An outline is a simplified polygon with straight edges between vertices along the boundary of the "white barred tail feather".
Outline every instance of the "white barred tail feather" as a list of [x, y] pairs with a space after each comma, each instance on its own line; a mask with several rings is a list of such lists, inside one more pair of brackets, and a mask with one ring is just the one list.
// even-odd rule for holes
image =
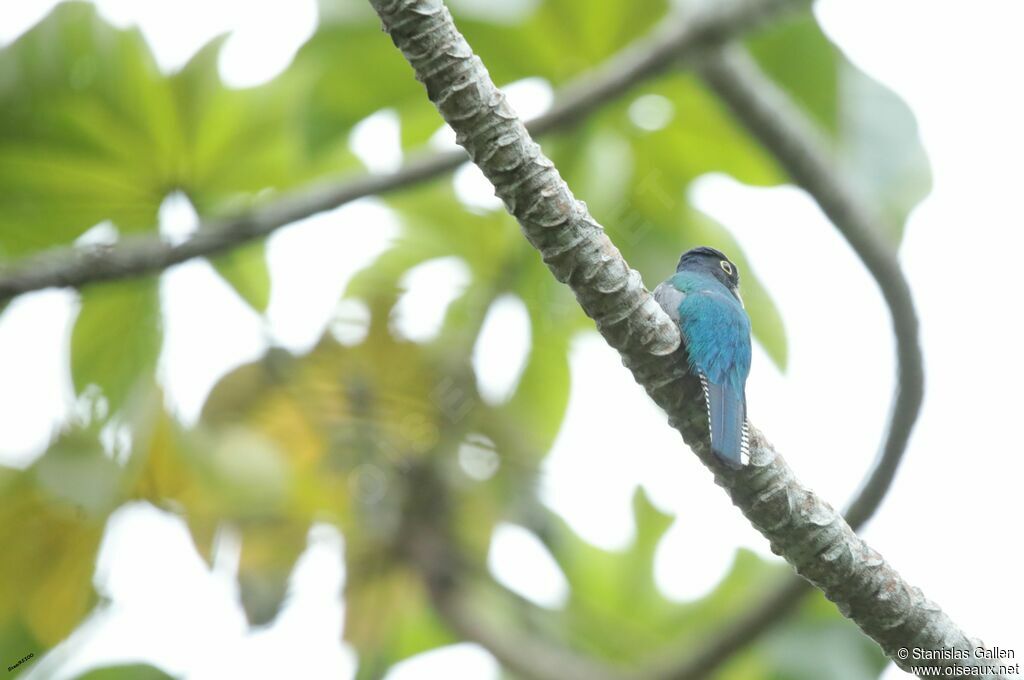
[[711, 447], [715, 455], [730, 467], [737, 468], [741, 467], [749, 461], [749, 428], [746, 416], [745, 395], [724, 385], [713, 384], [701, 373], [700, 378], [704, 394], [707, 412]]

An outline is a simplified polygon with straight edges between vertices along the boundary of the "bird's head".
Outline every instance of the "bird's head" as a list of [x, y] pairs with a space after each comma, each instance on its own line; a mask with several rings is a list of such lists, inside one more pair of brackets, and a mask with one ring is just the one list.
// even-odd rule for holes
[[677, 273], [683, 271], [704, 273], [713, 277], [723, 284], [742, 304], [742, 299], [739, 293], [739, 274], [737, 266], [730, 261], [722, 252], [710, 247], [700, 246], [687, 251], [681, 256], [676, 269]]

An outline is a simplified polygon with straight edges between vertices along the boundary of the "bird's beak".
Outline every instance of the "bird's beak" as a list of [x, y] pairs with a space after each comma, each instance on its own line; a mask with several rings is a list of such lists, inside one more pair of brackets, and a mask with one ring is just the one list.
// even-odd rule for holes
[[734, 289], [733, 291], [736, 297], [741, 304], [741, 308], [742, 306], [745, 310], [745, 304], [741, 295], [738, 289]]

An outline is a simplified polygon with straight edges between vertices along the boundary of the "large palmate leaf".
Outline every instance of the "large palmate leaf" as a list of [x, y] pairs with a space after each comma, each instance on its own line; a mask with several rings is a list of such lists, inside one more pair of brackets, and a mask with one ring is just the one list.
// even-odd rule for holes
[[[215, 40], [196, 54], [177, 74], [161, 74], [139, 31], [117, 29], [104, 22], [89, 3], [69, 2], [60, 5], [41, 23], [0, 52], [0, 258], [13, 258], [36, 250], [69, 243], [97, 223], [108, 221], [122, 234], [157, 230], [157, 210], [168, 193], [183, 191], [202, 216], [217, 215], [244, 207], [267, 189], [284, 189], [355, 165], [340, 136], [340, 144], [308, 154], [299, 120], [306, 80], [284, 76], [265, 86], [243, 89], [227, 89], [218, 77], [217, 60], [223, 40]], [[269, 285], [261, 245], [213, 260], [216, 267], [258, 310], [266, 306]]]
[[448, 183], [399, 194], [388, 201], [402, 219], [403, 232], [393, 246], [353, 278], [345, 295], [372, 299], [384, 293], [392, 295], [398, 290], [401, 278], [414, 266], [434, 258], [456, 256], [469, 267], [471, 278], [464, 291], [449, 305], [441, 332], [433, 344], [437, 351], [457, 356], [473, 345], [489, 306], [504, 293], [514, 293], [524, 302], [529, 314], [531, 344], [523, 373], [508, 403], [496, 407], [509, 422], [529, 423], [529, 428], [516, 427], [520, 453], [536, 463], [546, 453], [560, 427], [568, 399], [568, 342], [574, 332], [590, 325], [565, 287], [555, 281], [532, 249], [522, 241], [516, 223], [503, 211], [469, 212], [463, 209]]
[[901, 239], [906, 218], [912, 208], [926, 196], [931, 187], [931, 175], [914, 116], [905, 103], [892, 91], [857, 68], [825, 36], [812, 16], [807, 15], [775, 26], [750, 40], [750, 48], [766, 72], [787, 91], [832, 139], [837, 162], [883, 219], [881, 226], [887, 230], [886, 236], [897, 244]]
[[[490, 407], [477, 396], [468, 352], [475, 338], [449, 332], [446, 343], [420, 344], [394, 338], [387, 323], [395, 296], [386, 286], [368, 286], [365, 291], [372, 314], [366, 338], [352, 346], [339, 345], [328, 334], [308, 356], [295, 357], [275, 350], [261, 361], [241, 367], [219, 381], [204, 409], [198, 441], [203, 455], [199, 460], [163, 436], [148, 465], [154, 473], [142, 475], [153, 501], [171, 500], [187, 514], [198, 544], [208, 544], [213, 529], [201, 517], [222, 517], [242, 528], [242, 597], [254, 621], [267, 620], [277, 607], [289, 561], [272, 550], [294, 517], [334, 518], [341, 525], [347, 541], [346, 638], [355, 645], [364, 664], [359, 672], [370, 677], [407, 656], [454, 640], [437, 623], [418, 576], [405, 565], [400, 541], [408, 502], [422, 489], [418, 474], [440, 475], [450, 487], [449, 508], [458, 542], [478, 562], [485, 558], [493, 528], [511, 504], [520, 508], [536, 502], [533, 490], [537, 467], [557, 429], [567, 399], [568, 377], [565, 346], [537, 344], [523, 379], [507, 405]], [[210, 476], [218, 447], [208, 445], [226, 436], [239, 437], [247, 430], [280, 451], [299, 490], [281, 504], [268, 504], [274, 495], [264, 492], [242, 497], [228, 489], [239, 482]], [[468, 439], [474, 447], [488, 446], [496, 459], [491, 477], [468, 474], [461, 453]], [[555, 380], [544, 395], [543, 374], [549, 370]], [[253, 464], [230, 468], [243, 477]], [[246, 542], [254, 549], [251, 561], [246, 560]], [[532, 418], [547, 425], [532, 431]], [[169, 480], [157, 486], [151, 484], [155, 478]]]
[[111, 413], [120, 410], [133, 390], [148, 388], [153, 379], [153, 373], [161, 345], [162, 333], [157, 280], [146, 279], [99, 285], [88, 289], [82, 295], [81, 308], [74, 327], [71, 344], [71, 367], [75, 390], [82, 393], [92, 386], [99, 387]]
[[268, 624], [277, 614], [286, 596], [289, 579], [296, 561], [307, 545], [308, 523], [288, 518], [274, 518], [248, 522], [240, 524], [241, 550], [238, 578], [241, 599], [251, 625]]
[[360, 653], [360, 662], [356, 678], [363, 679], [383, 677], [392, 665], [415, 654], [459, 641], [454, 635], [448, 631], [431, 606], [422, 580], [412, 569], [383, 563], [359, 561], [360, 568], [351, 575], [345, 591], [346, 605], [345, 637]]
[[[314, 510], [324, 497], [304, 457], [302, 433], [272, 429], [281, 439], [235, 424], [186, 431], [165, 413], [159, 413], [133, 459], [133, 495], [182, 516], [190, 530], [198, 552], [212, 564], [216, 532], [225, 528], [235, 531], [242, 545], [237, 575], [241, 602], [253, 626], [272, 621], [285, 598], [289, 577], [297, 559], [305, 548]], [[235, 385], [256, 377], [257, 364], [233, 374]], [[287, 422], [294, 414], [277, 408], [274, 422]], [[278, 447], [276, 440], [289, 442], [288, 448]]]
[[59, 6], [47, 19], [0, 53], [0, 185], [0, 257], [13, 257], [38, 248], [69, 242], [96, 223], [111, 219], [123, 233], [154, 228], [157, 208], [166, 189], [173, 185], [176, 130], [172, 95], [138, 31], [117, 31], [99, 19], [90, 4], [71, 3]]
[[347, 132], [362, 119], [384, 108], [395, 109], [407, 128], [417, 127], [420, 132], [412, 142], [420, 143], [439, 126], [440, 122], [432, 106], [424, 96], [422, 88], [411, 76], [410, 68], [388, 39], [382, 39], [379, 20], [368, 4], [346, 0], [328, 0], [320, 3], [320, 28], [299, 52], [286, 76], [307, 82], [309, 89], [303, 124], [304, 137], [309, 150], [314, 151], [343, 140]]
[[[11, 654], [41, 653], [68, 635], [84, 616], [96, 598], [92, 585], [92, 574], [105, 520], [122, 499], [121, 467], [108, 457], [100, 446], [96, 429], [87, 431], [73, 430], [64, 433], [46, 453], [25, 471], [0, 470], [0, 539], [5, 547], [5, 557], [0, 562], [0, 630], [4, 636], [19, 633], [23, 641]], [[30, 639], [32, 648], [24, 648]]]
[[[740, 551], [725, 578], [711, 593], [696, 601], [681, 603], [666, 598], [653, 582], [656, 548], [674, 519], [654, 507], [643, 492], [637, 490], [633, 505], [636, 533], [633, 543], [623, 550], [609, 551], [591, 546], [577, 536], [559, 518], [551, 516], [534, 526], [571, 585], [570, 597], [564, 608], [531, 623], [546, 635], [562, 639], [564, 644], [630, 668], [655, 662], [664, 671], [700, 652], [709, 635], [726, 628], [732, 616], [739, 616], [787, 574], [789, 568], [765, 562], [748, 551]], [[810, 598], [786, 624], [731, 660], [722, 672], [722, 678], [749, 680], [785, 678], [838, 677], [866, 680], [876, 677], [887, 661], [879, 649], [820, 595]], [[820, 646], [806, 646], [811, 639], [820, 642]], [[694, 546], [694, 559], [699, 559], [699, 546]]]
[[[238, 90], [226, 88], [217, 74], [217, 58], [222, 41], [213, 41], [175, 75], [161, 75], [140, 33], [108, 26], [89, 3], [71, 2], [59, 5], [46, 19], [0, 53], [0, 261], [56, 245], [67, 245], [99, 222], [107, 223], [118, 233], [156, 232], [159, 205], [170, 192], [183, 192], [202, 215], [217, 215], [249, 203], [260, 191], [290, 187], [354, 163], [346, 150], [319, 154], [315, 159], [305, 152], [296, 118], [302, 81], [281, 79], [268, 86]], [[77, 391], [95, 383], [115, 413], [135, 385], [151, 380], [162, 333], [156, 280], [139, 283], [118, 283], [85, 291], [74, 331], [71, 366]], [[269, 299], [269, 279], [261, 243], [214, 258], [214, 265], [250, 304], [262, 311]]]
[[708, 630], [710, 620], [727, 621], [730, 614], [737, 613], [781, 573], [779, 569], [765, 564], [747, 552], [739, 552], [730, 572], [712, 593], [700, 600], [683, 604], [668, 599], [657, 587], [653, 579], [656, 548], [674, 520], [653, 506], [644, 493], [637, 490], [633, 504], [636, 535], [632, 544], [623, 550], [609, 551], [590, 545], [581, 539], [558, 517], [551, 515], [534, 523], [534, 529], [549, 549], [571, 586], [570, 598], [564, 608], [551, 614], [559, 621], [555, 626], [569, 643], [597, 656], [628, 665], [640, 664], [683, 641], [691, 650]]
[[[634, 40], [646, 34], [668, 11], [670, 3], [664, 0], [648, 0], [632, 3], [595, 3], [584, 0], [554, 0], [528, 5], [529, 10], [508, 21], [488, 20], [488, 12], [473, 12], [472, 3], [453, 3], [453, 14], [457, 24], [470, 44], [483, 60], [496, 83], [500, 85], [531, 76], [539, 76], [555, 84], [561, 84], [592, 67]], [[458, 11], [463, 5], [467, 11]]]

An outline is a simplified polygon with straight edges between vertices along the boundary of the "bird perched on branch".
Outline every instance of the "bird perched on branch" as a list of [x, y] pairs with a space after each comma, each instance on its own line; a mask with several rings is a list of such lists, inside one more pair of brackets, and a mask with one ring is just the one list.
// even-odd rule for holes
[[747, 462], [749, 441], [746, 413], [745, 384], [751, 364], [750, 322], [738, 290], [739, 276], [737, 267], [720, 251], [707, 247], [697, 247], [686, 252], [680, 257], [675, 274], [656, 288], [654, 295], [657, 302], [679, 326], [688, 355], [689, 369], [701, 379], [707, 408], [711, 448], [715, 455], [730, 467], [738, 468]]

